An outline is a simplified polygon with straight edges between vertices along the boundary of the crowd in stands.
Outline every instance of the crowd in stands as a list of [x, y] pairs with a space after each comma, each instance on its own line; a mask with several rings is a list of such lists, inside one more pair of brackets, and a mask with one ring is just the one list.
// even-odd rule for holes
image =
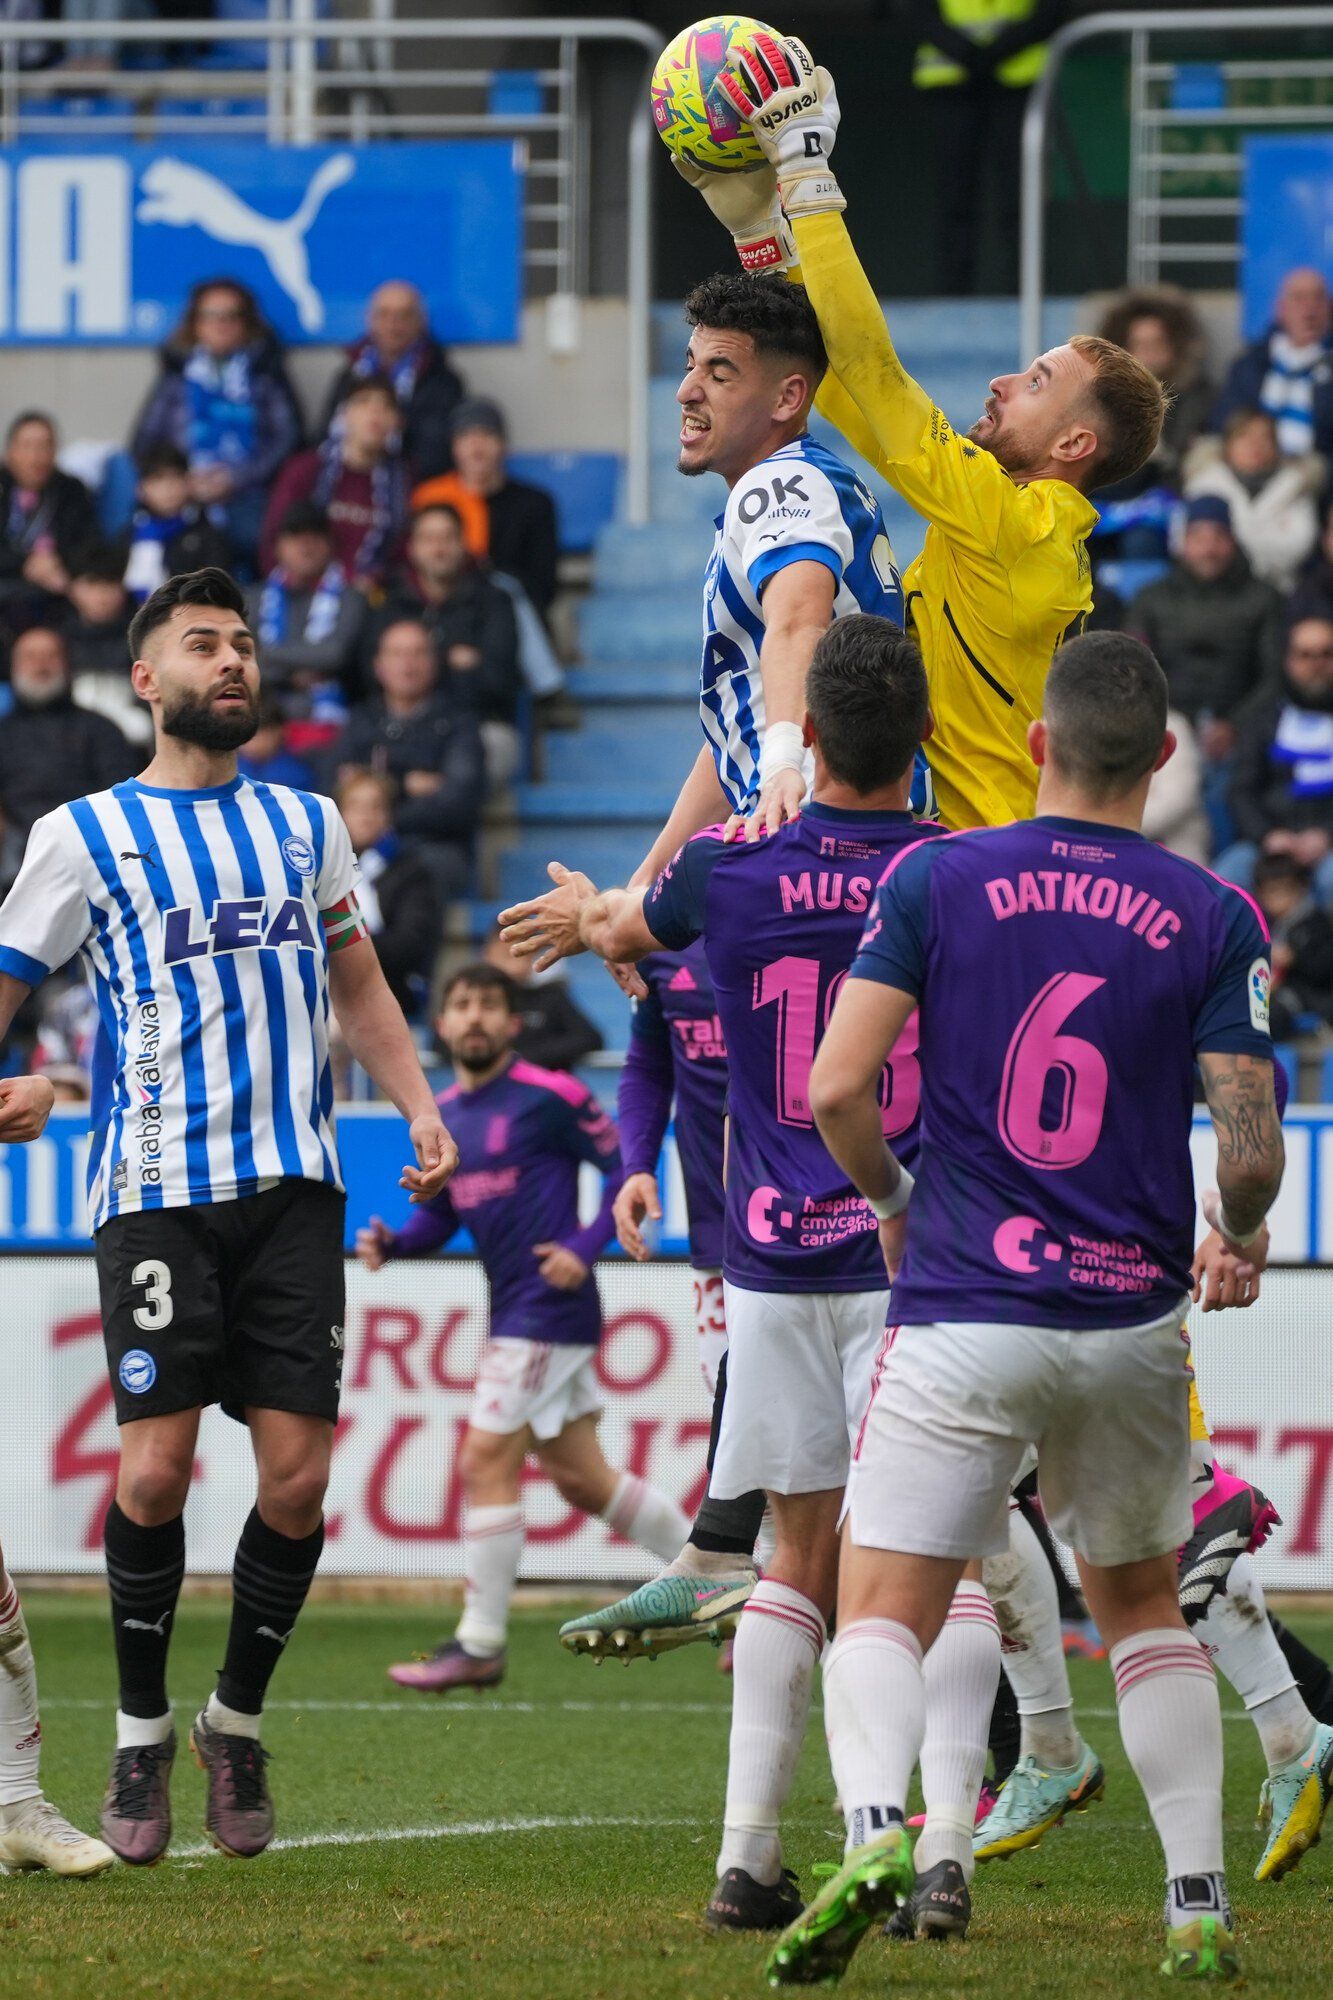
[[545, 624], [556, 591], [557, 519], [551, 495], [508, 474], [505, 416], [494, 402], [471, 396], [428, 324], [420, 295], [407, 283], [382, 283], [368, 301], [364, 330], [330, 380], [313, 425], [307, 425], [277, 343], [245, 285], [222, 278], [195, 286], [160, 356], [156, 378], [126, 440], [134, 474], [133, 500], [110, 522], [105, 501], [58, 464], [58, 420], [46, 410], [20, 411], [7, 426], [0, 475], [0, 649], [7, 672], [0, 687], [0, 888], [14, 878], [32, 820], [60, 803], [123, 778], [141, 765], [152, 730], [130, 687], [126, 630], [136, 607], [171, 572], [216, 563], [246, 584], [248, 615], [260, 640], [265, 689], [264, 724], [242, 759], [247, 775], [337, 794], [355, 831], [374, 929], [397, 993], [420, 1019], [448, 903], [474, 889], [475, 840], [488, 796], [521, 771], [531, 700], [561, 678]]
[[1166, 286], [1118, 295], [1098, 330], [1126, 346], [1155, 371], [1174, 395], [1160, 449], [1148, 466], [1122, 487], [1094, 497], [1103, 517], [1091, 543], [1099, 621], [1133, 631], [1151, 644], [1167, 675], [1179, 750], [1154, 783], [1146, 831], [1248, 889], [1264, 910], [1274, 937], [1275, 1031], [1282, 1040], [1325, 1035], [1333, 1023], [1333, 445], [1333, 302], [1321, 273], [1297, 269], [1282, 284], [1270, 328], [1236, 357], [1219, 382], [1208, 378], [1203, 324], [1186, 294]]

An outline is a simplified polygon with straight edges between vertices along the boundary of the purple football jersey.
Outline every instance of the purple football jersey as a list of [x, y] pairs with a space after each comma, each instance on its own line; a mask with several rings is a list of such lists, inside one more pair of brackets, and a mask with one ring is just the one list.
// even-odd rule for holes
[[920, 1153], [903, 1266], [894, 1287], [894, 1318], [904, 1323], [977, 1320], [1064, 1327], [1140, 1325], [1175, 1308], [1186, 1292], [1195, 1230], [1190, 1144], [1195, 1056], [1207, 1052], [1272, 1056], [1268, 1027], [1269, 948], [1262, 918], [1243, 893], [1133, 832], [1044, 816], [1008, 827], [966, 832], [931, 843], [886, 873], [852, 973], [918, 996], [922, 1104]]
[[[702, 935], [729, 1057], [729, 1130], [723, 1268], [729, 1281], [750, 1290], [820, 1293], [885, 1289], [887, 1282], [873, 1214], [830, 1157], [816, 1130], [808, 1096], [809, 1073], [839, 987], [852, 961], [885, 863], [901, 849], [939, 837], [940, 829], [915, 822], [907, 812], [865, 812], [810, 803], [775, 835], [752, 844], [723, 842], [716, 828], [687, 841], [646, 897], [643, 911], [650, 931], [668, 948], [680, 949]], [[910, 1162], [914, 1155], [919, 1092], [914, 1037], [909, 1034], [886, 1070], [881, 1089], [885, 1133]]]
[[[558, 1344], [596, 1344], [601, 1332], [601, 1305], [590, 1266], [612, 1234], [611, 1207], [622, 1177], [616, 1127], [580, 1081], [515, 1058], [502, 1073], [472, 1092], [454, 1085], [437, 1099], [459, 1151], [460, 1165], [445, 1191], [416, 1209], [394, 1238], [393, 1257], [425, 1256], [439, 1250], [463, 1225], [471, 1232], [489, 1281], [491, 1297], [490, 1334]], [[533, 1245], [557, 1241], [576, 1253], [590, 1268], [589, 1278], [575, 1291], [558, 1290], [541, 1278]], [[579, 1167], [584, 1161], [596, 1165], [605, 1177], [602, 1202], [593, 1223], [580, 1228], [577, 1203]]]
[[655, 952], [640, 961], [638, 969], [648, 989], [647, 997], [635, 1004], [618, 1099], [621, 1151], [625, 1177], [641, 1172], [655, 1175], [674, 1096], [676, 1142], [685, 1194], [691, 1263], [696, 1269], [715, 1270], [722, 1262], [724, 1140], [728, 1071], [726, 1046], [703, 945], [697, 941], [684, 952]]

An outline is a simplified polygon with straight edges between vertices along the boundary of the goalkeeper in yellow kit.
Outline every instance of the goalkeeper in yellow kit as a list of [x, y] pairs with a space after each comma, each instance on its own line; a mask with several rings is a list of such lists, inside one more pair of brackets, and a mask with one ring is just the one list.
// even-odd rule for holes
[[1086, 540], [1098, 518], [1086, 492], [1121, 481], [1147, 460], [1158, 443], [1166, 398], [1156, 378], [1121, 348], [1081, 335], [1037, 358], [1028, 371], [992, 381], [982, 416], [963, 437], [904, 369], [840, 215], [845, 201], [828, 164], [839, 113], [830, 78], [814, 67], [800, 42], [758, 39], [758, 48], [719, 81], [754, 131], [777, 174], [710, 175], [683, 170], [735, 237], [743, 266], [753, 269], [794, 263], [816, 309], [832, 367], [816, 406], [929, 524], [923, 552], [904, 577], [909, 622], [927, 663], [936, 731], [928, 750], [941, 821], [951, 829], [1003, 823], [1032, 812], [1037, 776], [1027, 752], [1027, 729], [1040, 716], [1045, 676], [1058, 645], [1081, 630], [1093, 603]]
[[[907, 616], [927, 663], [936, 729], [928, 750], [941, 821], [953, 829], [1004, 823], [1033, 811], [1037, 775], [1026, 747], [1028, 724], [1040, 716], [1045, 678], [1059, 644], [1080, 630], [1093, 604], [1086, 541], [1098, 518], [1086, 492], [1124, 479], [1152, 455], [1166, 404], [1157, 379], [1114, 344], [1081, 335], [1037, 358], [1027, 371], [991, 382], [982, 417], [963, 437], [903, 368], [842, 220], [843, 196], [827, 164], [839, 116], [833, 85], [798, 42], [763, 39], [722, 84], [769, 156], [770, 170], [722, 177], [681, 168], [732, 234], [745, 269], [782, 268], [806, 284], [832, 364], [817, 401], [822, 412], [929, 523], [922, 555], [904, 576]], [[1257, 1874], [1268, 1879], [1295, 1865], [1317, 1832], [1333, 1781], [1333, 1731], [1316, 1724], [1299, 1699], [1264, 1618], [1256, 1578], [1236, 1593], [1256, 1608], [1265, 1640], [1260, 1661], [1232, 1661], [1226, 1622], [1237, 1614], [1222, 1594], [1236, 1553], [1260, 1541], [1274, 1515], [1260, 1494], [1223, 1474], [1196, 1511], [1196, 1534], [1183, 1555], [1180, 1580], [1188, 1617], [1207, 1621], [1207, 1637], [1254, 1714], [1270, 1763], [1263, 1813], [1269, 1836]], [[1051, 1687], [1030, 1690], [1038, 1716], [1024, 1718], [1023, 1782], [976, 1831], [978, 1859], [1025, 1847], [1099, 1786], [1100, 1770], [1073, 1728], [1059, 1652], [1046, 1663]], [[1195, 1269], [1205, 1308], [1250, 1302], [1256, 1291], [1214, 1234], [1201, 1246]], [[1212, 1477], [1211, 1450], [1202, 1408], [1191, 1383], [1191, 1433], [1203, 1480]], [[1313, 1765], [1291, 1755], [1293, 1727]], [[1069, 1744], [1057, 1743], [1051, 1724], [1060, 1724]]]

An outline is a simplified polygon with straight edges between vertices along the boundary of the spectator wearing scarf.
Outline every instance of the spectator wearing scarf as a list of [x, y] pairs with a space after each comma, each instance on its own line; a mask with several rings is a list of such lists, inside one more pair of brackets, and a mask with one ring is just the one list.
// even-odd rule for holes
[[267, 511], [261, 543], [261, 560], [266, 572], [275, 562], [278, 525], [297, 501], [309, 501], [327, 514], [335, 558], [348, 582], [375, 592], [400, 556], [407, 515], [408, 484], [398, 446], [398, 410], [391, 386], [383, 377], [368, 377], [353, 389], [344, 405], [342, 434], [293, 459], [278, 477]]
[[1324, 276], [1311, 268], [1289, 272], [1278, 296], [1275, 326], [1234, 361], [1212, 415], [1212, 429], [1222, 431], [1228, 418], [1239, 409], [1258, 407], [1273, 416], [1277, 426], [1279, 450], [1289, 458], [1314, 451], [1333, 458], [1333, 306]]
[[252, 559], [262, 517], [265, 488], [300, 442], [301, 426], [296, 402], [274, 337], [262, 320], [252, 293], [233, 280], [211, 280], [194, 287], [177, 330], [161, 354], [161, 373], [136, 426], [130, 450], [140, 463], [155, 446], [170, 443], [185, 453], [189, 464], [191, 499], [210, 509], [215, 523], [225, 529], [241, 562]]
[[166, 444], [153, 447], [139, 465], [135, 507], [130, 522], [125, 582], [132, 598], [141, 603], [170, 576], [204, 567], [231, 568], [230, 548], [224, 533], [208, 519], [206, 510], [190, 499], [188, 458], [177, 446]]
[[369, 299], [366, 335], [348, 350], [348, 359], [331, 386], [320, 423], [320, 435], [333, 435], [340, 428], [343, 405], [356, 382], [380, 374], [390, 381], [399, 405], [403, 455], [417, 480], [448, 471], [451, 461], [450, 419], [463, 394], [463, 384], [439, 342], [431, 335], [421, 295], [412, 284], [395, 280], [381, 284]]
[[247, 594], [247, 615], [258, 642], [264, 682], [278, 693], [289, 716], [301, 716], [314, 703], [325, 713], [332, 702], [345, 720], [346, 698], [366, 616], [365, 600], [347, 581], [335, 555], [328, 516], [310, 501], [293, 504], [280, 519], [275, 538], [275, 564]]

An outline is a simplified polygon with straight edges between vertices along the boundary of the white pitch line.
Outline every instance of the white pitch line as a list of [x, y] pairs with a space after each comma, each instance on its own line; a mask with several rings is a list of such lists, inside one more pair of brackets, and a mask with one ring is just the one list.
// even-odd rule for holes
[[[661, 1830], [695, 1827], [702, 1823], [696, 1819], [623, 1816], [546, 1816], [458, 1823], [452, 1825], [348, 1831], [332, 1831], [273, 1840], [266, 1853], [459, 1838], [474, 1838], [557, 1830], [564, 1831], [631, 1829]], [[210, 1842], [172, 1849], [167, 1859], [180, 1862], [219, 1858], [219, 1851]]]
[[[427, 1695], [410, 1701], [330, 1700], [277, 1700], [265, 1702], [265, 1712], [406, 1714], [451, 1718], [554, 1713], [589, 1714], [674, 1714], [731, 1716], [730, 1703], [718, 1702], [565, 1701], [561, 1702], [450, 1702], [432, 1699]], [[44, 1709], [112, 1712], [114, 1703], [100, 1699], [53, 1697], [40, 1702]], [[196, 1709], [196, 1703], [175, 1701], [172, 1709], [189, 1713]]]

